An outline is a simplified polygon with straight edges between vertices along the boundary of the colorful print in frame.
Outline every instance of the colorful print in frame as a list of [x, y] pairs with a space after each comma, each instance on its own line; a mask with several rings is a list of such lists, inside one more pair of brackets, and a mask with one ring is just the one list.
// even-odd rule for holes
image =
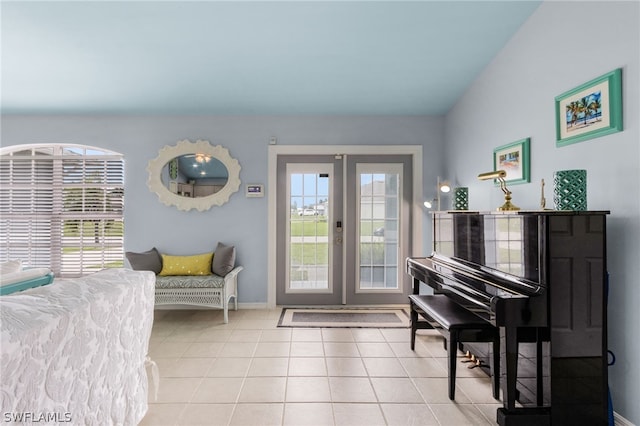
[[530, 139], [526, 138], [509, 144], [503, 145], [494, 149], [493, 160], [494, 170], [505, 170], [506, 174], [505, 181], [510, 184], [526, 183], [530, 182]]
[[622, 111], [622, 92], [621, 69], [617, 69], [560, 95], [555, 98], [556, 129], [556, 146], [560, 147], [605, 135], [618, 132], [623, 130]]

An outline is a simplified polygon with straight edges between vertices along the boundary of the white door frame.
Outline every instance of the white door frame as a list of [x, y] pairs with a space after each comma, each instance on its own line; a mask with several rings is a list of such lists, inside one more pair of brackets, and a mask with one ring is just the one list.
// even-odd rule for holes
[[268, 220], [267, 279], [268, 289], [267, 308], [276, 308], [276, 257], [277, 243], [276, 239], [277, 187], [277, 159], [279, 155], [411, 155], [413, 171], [413, 196], [411, 220], [410, 224], [414, 238], [412, 238], [412, 253], [422, 253], [422, 145], [416, 145], [271, 145], [268, 148]]

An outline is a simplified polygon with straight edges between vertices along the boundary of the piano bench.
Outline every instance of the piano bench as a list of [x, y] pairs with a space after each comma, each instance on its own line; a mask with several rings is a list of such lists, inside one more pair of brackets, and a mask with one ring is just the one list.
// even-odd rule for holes
[[[435, 295], [410, 295], [411, 317], [411, 349], [415, 351], [415, 339], [417, 330], [431, 328], [438, 330], [444, 337], [448, 355], [449, 400], [455, 400], [455, 387], [457, 351], [459, 342], [491, 342], [493, 346], [493, 351], [491, 371], [493, 395], [495, 399], [499, 399], [500, 343], [499, 329], [456, 303], [445, 295], [437, 294]], [[419, 315], [427, 321], [418, 321]]]

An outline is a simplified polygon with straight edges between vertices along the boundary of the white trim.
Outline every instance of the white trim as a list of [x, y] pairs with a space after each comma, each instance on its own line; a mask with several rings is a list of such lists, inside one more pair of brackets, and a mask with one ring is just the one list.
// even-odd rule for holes
[[635, 426], [633, 423], [626, 419], [616, 412], [614, 411], [613, 415], [614, 417], [614, 426]]
[[412, 155], [413, 161], [413, 210], [411, 214], [413, 239], [412, 253], [422, 253], [422, 145], [416, 145], [285, 145], [268, 145], [268, 217], [267, 282], [268, 286], [267, 301], [267, 306], [273, 309], [276, 305], [276, 254], [277, 246], [276, 242], [277, 196], [277, 159], [279, 155], [293, 155], [297, 154], [314, 155], [345, 155], [349, 154], [358, 155], [374, 154], [385, 155]]

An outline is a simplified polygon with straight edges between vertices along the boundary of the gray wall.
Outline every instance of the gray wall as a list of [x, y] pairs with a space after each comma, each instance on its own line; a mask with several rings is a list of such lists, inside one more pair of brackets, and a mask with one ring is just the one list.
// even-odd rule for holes
[[[492, 170], [492, 152], [495, 147], [527, 137], [531, 137], [531, 183], [512, 187], [515, 204], [526, 209], [538, 209], [540, 197], [540, 180], [545, 178], [547, 206], [553, 208], [552, 183], [554, 170], [587, 169], [588, 208], [592, 210], [611, 210], [608, 222], [608, 267], [610, 275], [609, 310], [609, 348], [617, 355], [617, 363], [609, 369], [614, 410], [634, 423], [640, 425], [640, 365], [636, 362], [640, 347], [640, 258], [640, 230], [639, 69], [640, 11], [639, 2], [544, 2], [446, 116], [446, 168], [460, 183], [470, 187], [470, 208], [475, 209], [493, 209], [503, 203], [501, 192], [490, 183], [477, 181], [476, 174]], [[624, 131], [560, 148], [555, 147], [554, 97], [616, 68], [623, 68], [623, 88]]]
[[[193, 254], [213, 250], [218, 241], [236, 245], [239, 263], [246, 267], [239, 277], [239, 302], [243, 304], [267, 304], [267, 198], [246, 198], [244, 192], [246, 183], [267, 183], [267, 147], [271, 136], [277, 137], [279, 145], [422, 145], [424, 154], [423, 165], [425, 182], [434, 182], [440, 170], [444, 137], [444, 118], [422, 117], [236, 117], [212, 116], [182, 117], [110, 116], [2, 116], [2, 146], [32, 143], [74, 143], [91, 145], [124, 153], [126, 165], [125, 204], [125, 250], [144, 251], [155, 245], [161, 252], [172, 254]], [[228, 148], [232, 157], [237, 159], [242, 167], [240, 191], [232, 195], [228, 204], [202, 212], [194, 210], [183, 212], [160, 203], [156, 195], [147, 189], [147, 162], [157, 156], [159, 149], [183, 139], [205, 139]], [[424, 226], [424, 242], [430, 241], [430, 227]], [[425, 211], [424, 222], [429, 220]]]

